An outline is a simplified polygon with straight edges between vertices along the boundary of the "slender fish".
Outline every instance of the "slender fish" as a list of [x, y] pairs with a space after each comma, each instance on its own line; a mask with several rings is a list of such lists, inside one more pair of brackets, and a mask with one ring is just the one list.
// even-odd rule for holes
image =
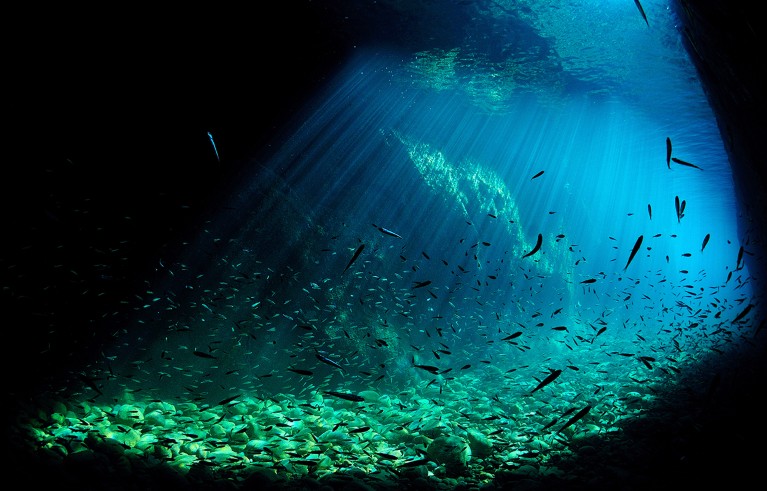
[[674, 157], [672, 157], [671, 160], [676, 163], [682, 165], [699, 169], [699, 170], [703, 170], [702, 168], [696, 165], [682, 160]]
[[324, 391], [324, 394], [354, 402], [364, 402], [364, 398], [358, 395], [354, 394], [335, 391]]
[[556, 370], [552, 370], [551, 374], [549, 375], [534, 388], [531, 392], [531, 394], [544, 387], [550, 383], [558, 377], [563, 371], [559, 369], [554, 369]]
[[[672, 144], [670, 138], [666, 137], [666, 159], [668, 168], [670, 169], [671, 156], [672, 150]], [[637, 5], [639, 5], [638, 3], [637, 1]]]
[[567, 428], [582, 418], [590, 411], [591, 407], [592, 406], [588, 405], [577, 413], [571, 418], [559, 429], [557, 433], [560, 433]]
[[361, 244], [357, 249], [349, 262], [344, 269], [342, 273], [343, 274], [357, 259], [364, 248], [366, 244]]
[[643, 239], [643, 235], [640, 235], [636, 241], [628, 260], [624, 268], [624, 272], [625, 271], [635, 256], [641, 246]]
[[531, 251], [526, 254], [521, 257], [525, 258], [530, 256], [538, 252], [541, 247], [542, 243], [542, 234], [538, 234], [538, 236], [537, 241], [535, 246]]
[[[634, 0], [635, 3], [647, 25], [649, 28], [649, 23], [646, 15], [642, 6], [639, 1], [640, 0]], [[667, 137], [667, 142], [669, 142], [668, 138]]]

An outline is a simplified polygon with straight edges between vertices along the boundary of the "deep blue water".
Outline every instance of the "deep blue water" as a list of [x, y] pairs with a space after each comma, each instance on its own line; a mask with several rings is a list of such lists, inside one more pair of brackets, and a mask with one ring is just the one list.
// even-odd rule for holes
[[[713, 115], [680, 42], [671, 11], [650, 3], [658, 18], [649, 30], [633, 6], [605, 4], [597, 16], [575, 6], [568, 17], [559, 8], [539, 11], [529, 46], [545, 44], [550, 52], [527, 63], [511, 57], [491, 61], [471, 40], [451, 51], [436, 48], [415, 53], [384, 45], [361, 46], [264, 152], [253, 155], [195, 240], [178, 248], [179, 257], [163, 257], [136, 316], [124, 323], [153, 326], [137, 341], [129, 336], [110, 365], [134, 364], [134, 349], [150, 359], [148, 377], [175, 365], [156, 353], [176, 353], [193, 366], [206, 363], [189, 355], [192, 350], [218, 352], [242, 378], [223, 377], [219, 386], [261, 386], [290, 390], [293, 380], [284, 378], [287, 368], [324, 369], [313, 354], [316, 347], [367, 376], [328, 371], [328, 383], [357, 388], [409, 384], [414, 361], [456, 370], [473, 359], [500, 360], [506, 370], [522, 364], [541, 370], [579, 357], [578, 349], [640, 356], [699, 357], [738, 343], [744, 326], [730, 322], [751, 302], [748, 270], [738, 263], [739, 243], [731, 175]], [[672, 156], [700, 167], [667, 163], [666, 138], [672, 142]], [[160, 376], [160, 387], [184, 392], [172, 378]], [[524, 258], [541, 234], [541, 251]], [[640, 235], [643, 241], [629, 265], [629, 257]], [[516, 332], [523, 333], [511, 343], [500, 340]], [[253, 380], [252, 376], [272, 373], [277, 378]], [[686, 208], [678, 218], [676, 197]], [[362, 244], [358, 260], [344, 269]], [[452, 355], [440, 357], [437, 349], [447, 349]], [[561, 73], [539, 71], [559, 66]], [[600, 36], [588, 35], [600, 25]]]
[[[642, 1], [649, 26], [632, 2], [580, 2], [563, 5], [480, 1], [417, 5], [398, 13], [396, 5], [359, 6], [333, 3], [350, 23], [348, 37], [361, 41], [264, 147], [242, 157], [233, 176], [190, 229], [144, 262], [138, 288], [97, 321], [99, 331], [111, 333], [98, 353], [64, 379], [86, 381], [60, 390], [77, 401], [127, 403], [163, 400], [217, 408], [227, 397], [315, 404], [326, 391], [361, 393], [372, 390], [403, 405], [428, 400], [447, 414], [499, 414], [519, 432], [553, 445], [559, 437], [541, 428], [554, 415], [586, 407], [590, 411], [567, 437], [596, 437], [619, 428], [685, 388], [702, 393], [719, 379], [717, 357], [750, 349], [757, 328], [753, 281], [742, 257], [750, 247], [743, 242], [731, 171], [716, 122], [684, 46], [673, 11], [662, 1]], [[215, 159], [206, 132], [199, 131], [199, 147], [212, 165], [227, 164], [227, 140], [211, 132], [222, 160]], [[540, 391], [532, 391], [554, 369], [561, 375]], [[443, 421], [437, 413], [419, 413], [424, 420]], [[382, 420], [366, 421], [384, 436]]]

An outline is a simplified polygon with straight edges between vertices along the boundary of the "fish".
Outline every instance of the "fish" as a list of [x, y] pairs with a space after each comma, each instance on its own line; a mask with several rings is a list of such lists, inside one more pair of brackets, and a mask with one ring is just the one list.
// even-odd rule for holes
[[203, 358], [212, 359], [216, 359], [216, 357], [207, 353], [195, 350], [192, 353], [196, 356]]
[[749, 304], [749, 305], [745, 307], [743, 311], [742, 311], [734, 318], [732, 322], [733, 324], [738, 322], [739, 321], [748, 314], [753, 307], [754, 306], [753, 304]]
[[710, 234], [706, 234], [706, 235], [703, 240], [701, 250], [702, 253], [710, 239]]
[[545, 171], [541, 170], [531, 178], [531, 180], [535, 179], [539, 177], [545, 173], [543, 172]]
[[427, 464], [429, 461], [429, 459], [423, 458], [421, 459], [407, 461], [399, 465], [398, 467], [404, 467], [402, 468], [418, 466]]
[[502, 341], [505, 341], [513, 339], [522, 335], [522, 331], [518, 331], [502, 339]]
[[668, 168], [670, 169], [671, 156], [672, 150], [672, 145], [671, 141], [669, 137], [667, 137], [666, 140], [666, 159]]
[[678, 223], [681, 219], [680, 202], [680, 201], [678, 196], [675, 196], [675, 204], [676, 214], [678, 219]]
[[390, 230], [383, 227], [378, 226], [375, 224], [371, 224], [375, 227], [383, 234], [398, 238], [403, 238], [402, 236]]
[[[643, 8], [639, 1], [640, 0], [634, 0], [635, 3], [647, 25], [649, 28], [649, 23]], [[671, 146], [670, 145], [670, 141], [667, 137], [667, 145]]]
[[313, 372], [308, 370], [300, 369], [288, 368], [289, 371], [296, 373], [300, 375], [309, 376], [313, 375]]
[[640, 235], [636, 241], [634, 246], [633, 247], [632, 251], [624, 268], [624, 271], [628, 268], [629, 264], [630, 264], [641, 246], [643, 239], [643, 235]]
[[317, 359], [324, 363], [339, 369], [345, 372], [346, 371], [341, 365], [334, 361], [323, 355], [315, 348], [315, 355]]
[[221, 162], [220, 161], [219, 153], [218, 153], [217, 149], [213, 136], [211, 132], [207, 132], [210, 141], [214, 151], [217, 161]]
[[364, 243], [359, 246], [346, 266], [343, 271], [342, 274], [347, 270], [348, 270], [351, 265], [356, 261], [362, 251], [364, 250], [365, 245]]
[[521, 257], [525, 258], [530, 256], [538, 252], [541, 247], [542, 243], [542, 234], [538, 234], [538, 236], [537, 241], [535, 246], [531, 251], [526, 254]]
[[649, 219], [652, 220], [652, 209], [651, 204], [648, 204], [647, 207], [648, 211]]
[[542, 426], [541, 431], [545, 430], [549, 428], [555, 424], [559, 421], [559, 418], [555, 418], [547, 424], [543, 427]]
[[582, 418], [590, 411], [591, 407], [592, 406], [588, 405], [582, 409], [572, 417], [559, 429], [557, 433], [560, 433], [567, 428]]
[[422, 369], [427, 371], [435, 375], [439, 373], [439, 368], [434, 366], [426, 365], [422, 365], [414, 364], [413, 366], [416, 368]]
[[531, 394], [544, 387], [550, 383], [558, 377], [563, 371], [559, 369], [551, 370], [551, 373], [534, 388], [531, 392]]
[[430, 280], [425, 280], [427, 281], [415, 282], [414, 286], [410, 289], [415, 289], [424, 287], [429, 285], [433, 282]]
[[703, 170], [702, 168], [696, 165], [682, 160], [674, 157], [672, 157], [671, 160], [676, 163], [682, 165], [699, 169], [699, 170]]
[[217, 403], [219, 404], [216, 405], [225, 405], [233, 401], [237, 398], [241, 396], [240, 395], [236, 395], [236, 396], [229, 397]]
[[580, 282], [582, 284], [588, 284], [595, 283], [597, 280], [593, 278], [589, 279], [587, 279]]
[[90, 378], [86, 376], [83, 374], [78, 374], [78, 378], [79, 378], [98, 394], [103, 396], [103, 393], [98, 387], [95, 382], [95, 379]]
[[369, 426], [363, 426], [349, 431], [348, 433], [351, 434], [362, 433], [367, 431], [371, 429], [370, 428]]
[[740, 246], [739, 251], [737, 257], [736, 266], [736, 270], [742, 269], [741, 268], [741, 262], [743, 258], [744, 249], [743, 246]]

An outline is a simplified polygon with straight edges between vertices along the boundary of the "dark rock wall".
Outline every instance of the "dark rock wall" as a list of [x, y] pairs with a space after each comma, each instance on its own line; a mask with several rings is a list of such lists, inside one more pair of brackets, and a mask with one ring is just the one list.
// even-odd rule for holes
[[767, 59], [764, 48], [765, 36], [758, 24], [759, 15], [757, 3], [706, 0], [700, 1], [678, 0], [675, 5], [682, 23], [681, 28], [688, 51], [700, 75], [705, 90], [716, 117], [733, 171], [733, 177], [741, 211], [739, 218], [740, 240], [746, 251], [745, 259], [752, 276], [758, 279], [764, 277], [765, 268], [763, 252], [767, 227], [767, 173], [763, 148], [767, 140]]

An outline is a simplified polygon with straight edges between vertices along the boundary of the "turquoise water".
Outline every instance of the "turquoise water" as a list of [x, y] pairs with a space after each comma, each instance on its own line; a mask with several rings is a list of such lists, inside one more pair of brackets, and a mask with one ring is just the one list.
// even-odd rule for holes
[[[352, 474], [369, 484], [407, 479], [442, 479], [446, 486], [489, 483], [498, 469], [568, 479], [579, 476], [577, 465], [562, 463], [583, 447], [626, 438], [627, 428], [689, 388], [701, 397], [720, 380], [710, 360], [748, 350], [755, 331], [751, 278], [743, 262], [732, 177], [716, 123], [681, 42], [673, 13], [663, 2], [642, 2], [650, 28], [631, 2], [577, 3], [555, 8], [530, 2], [459, 2], [435, 21], [463, 26], [453, 46], [365, 44], [343, 63], [265, 149], [245, 158], [237, 176], [221, 187], [220, 200], [183, 239], [149, 261], [143, 288], [114, 308], [117, 313], [98, 322], [114, 334], [98, 355], [75, 371], [48, 414], [31, 424], [34, 436], [57, 458], [116, 442], [131, 457], [187, 473], [206, 465], [233, 483], [262, 471], [279, 480]], [[466, 25], [459, 22], [470, 10], [475, 16]]]

